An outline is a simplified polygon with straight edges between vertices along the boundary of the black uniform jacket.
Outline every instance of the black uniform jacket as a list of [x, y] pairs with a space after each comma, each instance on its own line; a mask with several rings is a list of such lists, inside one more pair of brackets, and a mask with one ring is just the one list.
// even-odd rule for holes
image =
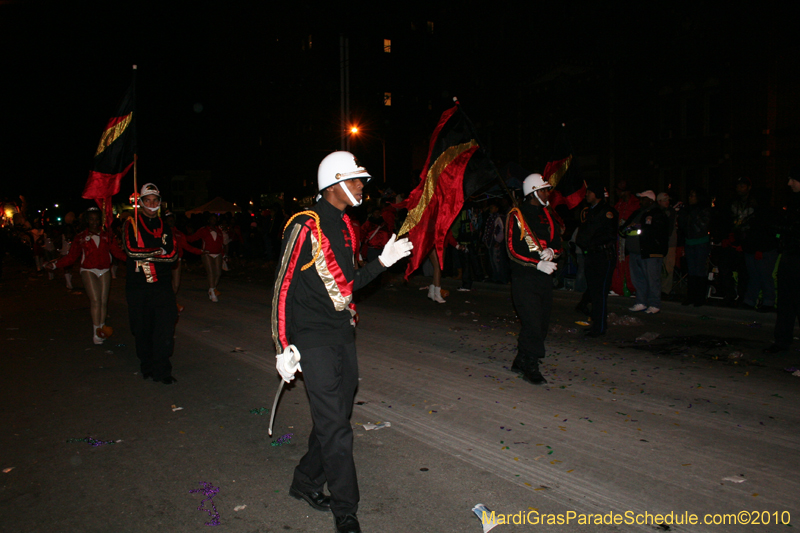
[[272, 328], [273, 340], [279, 353], [283, 352], [289, 344], [294, 344], [300, 352], [308, 348], [348, 344], [353, 342], [356, 311], [352, 299], [354, 291], [366, 285], [385, 269], [377, 258], [360, 269], [355, 269], [353, 237], [345, 214], [322, 198], [308, 214], [301, 214], [292, 220], [284, 231], [281, 258], [277, 268], [272, 307]]
[[581, 223], [576, 238], [576, 245], [581, 248], [584, 254], [613, 251], [616, 243], [619, 217], [617, 211], [604, 200], [602, 200], [594, 206], [586, 206], [581, 213]]
[[171, 286], [171, 277], [172, 263], [177, 260], [177, 253], [171, 228], [159, 217], [150, 218], [138, 212], [138, 223], [134, 230], [134, 217], [127, 219], [123, 228], [123, 244], [125, 252], [130, 259], [127, 263], [127, 269], [126, 286], [136, 285], [147, 286], [147, 284], [165, 283]]
[[[535, 268], [541, 259], [540, 254], [536, 249], [536, 239], [541, 244], [541, 248], [552, 248], [557, 257], [562, 251], [562, 243], [558, 228], [548, 210], [540, 205], [532, 205], [526, 202], [517, 210], [512, 209], [507, 216], [506, 225], [506, 246], [509, 257], [512, 262], [512, 272], [521, 272], [529, 270], [522, 267], [531, 267]], [[537, 274], [547, 275], [537, 271]], [[535, 239], [531, 234], [535, 235]]]

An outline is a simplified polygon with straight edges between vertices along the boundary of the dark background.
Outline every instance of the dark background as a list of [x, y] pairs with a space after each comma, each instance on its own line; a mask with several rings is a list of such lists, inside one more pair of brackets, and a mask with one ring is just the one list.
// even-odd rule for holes
[[[362, 128], [350, 146], [376, 178], [372, 185], [382, 187], [383, 141], [386, 147], [387, 186], [407, 191], [416, 184], [435, 122], [456, 95], [478, 129], [483, 144], [501, 169], [513, 161], [533, 173], [554, 157], [556, 130], [565, 122], [580, 172], [614, 183], [626, 178], [635, 190], [672, 188], [673, 196], [682, 196], [687, 183], [702, 183], [718, 196], [728, 195], [737, 176], [746, 175], [779, 198], [789, 168], [798, 163], [800, 74], [798, 47], [789, 7], [771, 4], [698, 2], [689, 7], [657, 2], [631, 9], [592, 3], [531, 2], [524, 9], [497, 2], [452, 3], [428, 2], [351, 4], [304, 2], [189, 2], [0, 0], [0, 84], [1, 120], [0, 195], [11, 199], [23, 193], [32, 202], [91, 205], [79, 199], [101, 131], [131, 80], [131, 65], [137, 64], [139, 181], [156, 181], [169, 200], [171, 176], [201, 171], [209, 175], [208, 199], [220, 194], [230, 201], [248, 202], [270, 192], [301, 196], [315, 193], [317, 163], [325, 154], [340, 147], [339, 35], [349, 38], [351, 121]], [[130, 175], [121, 186], [126, 197], [133, 188]], [[384, 92], [392, 92], [392, 107], [383, 106]], [[383, 39], [392, 39], [392, 53], [383, 51]]]

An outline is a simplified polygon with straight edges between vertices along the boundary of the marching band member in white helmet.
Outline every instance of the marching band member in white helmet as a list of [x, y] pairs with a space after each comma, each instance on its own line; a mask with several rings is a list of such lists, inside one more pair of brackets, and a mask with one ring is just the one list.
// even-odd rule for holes
[[[313, 424], [307, 452], [296, 467], [289, 493], [294, 498], [305, 500], [313, 509], [333, 512], [337, 531], [343, 533], [361, 532], [357, 517], [359, 493], [352, 451], [353, 439], [350, 418], [358, 377], [354, 329], [357, 317], [352, 293], [367, 284], [388, 267], [411, 253], [412, 245], [407, 239], [397, 240], [393, 234], [378, 258], [356, 270], [354, 261], [358, 246], [350, 220], [344, 212], [347, 207], [362, 204], [364, 183], [372, 177], [350, 152], [339, 151], [329, 154], [320, 164], [318, 170], [319, 201], [312, 209], [292, 216], [285, 228], [272, 305], [272, 332], [277, 351], [277, 369], [287, 383], [297, 370], [302, 370], [311, 408]], [[301, 363], [293, 363], [291, 353], [300, 351]], [[330, 496], [323, 493], [326, 482]]]
[[561, 239], [560, 232], [548, 209], [551, 185], [539, 174], [531, 174], [523, 182], [524, 203], [521, 207], [512, 209], [507, 216], [506, 227], [506, 246], [511, 263], [512, 283], [512, 299], [521, 323], [521, 329], [518, 339], [518, 352], [510, 370], [520, 373], [524, 380], [536, 385], [548, 383], [539, 370], [539, 360], [545, 356], [544, 340], [547, 334], [553, 295], [553, 283], [551, 275], [557, 268], [554, 259], [561, 253]]

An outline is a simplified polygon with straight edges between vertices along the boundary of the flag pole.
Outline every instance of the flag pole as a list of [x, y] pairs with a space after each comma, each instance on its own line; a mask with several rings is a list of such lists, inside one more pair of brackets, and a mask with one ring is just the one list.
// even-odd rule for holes
[[[134, 221], [133, 226], [135, 238], [138, 240], [138, 204], [139, 200], [138, 195], [138, 157], [137, 153], [138, 149], [135, 136], [135, 128], [134, 131], [134, 153], [133, 157], [134, 189]], [[134, 82], [135, 84], [136, 72], [138, 67], [135, 63], [132, 67]], [[135, 107], [135, 99], [134, 102], [134, 113], [138, 113]], [[138, 117], [134, 117], [135, 120]]]
[[[514, 208], [518, 208], [516, 197], [512, 193], [504, 181], [492, 159], [487, 154], [487, 158], [494, 172], [496, 178], [510, 198]], [[464, 115], [470, 123], [469, 118], [463, 110], [457, 97], [453, 97], [453, 101], [458, 108]], [[485, 152], [484, 146], [479, 138], [477, 138], [477, 132], [474, 128], [476, 136], [476, 140], [481, 149]]]
[[138, 178], [137, 174], [138, 160], [138, 155], [134, 153], [134, 164], [133, 168], [134, 172], [134, 191], [133, 195], [134, 199], [134, 221], [133, 225], [134, 233], [135, 239], [136, 237], [138, 241], [138, 204], [139, 200], [138, 195]]
[[[519, 206], [516, 198], [502, 178], [495, 164], [487, 154], [487, 159], [491, 165], [497, 179], [511, 200], [512, 204], [512, 211], [519, 211]], [[524, 238], [526, 234], [530, 235], [534, 243], [534, 247], [540, 251], [544, 249], [540, 241], [534, 232], [523, 222], [522, 237]], [[457, 98], [458, 97], [452, 97], [455, 104], [468, 120], [470, 120], [463, 111]], [[482, 150], [483, 146], [479, 139], [475, 138]], [[521, 211], [519, 213], [520, 218], [524, 221]], [[476, 136], [477, 138], [477, 130], [475, 130]]]

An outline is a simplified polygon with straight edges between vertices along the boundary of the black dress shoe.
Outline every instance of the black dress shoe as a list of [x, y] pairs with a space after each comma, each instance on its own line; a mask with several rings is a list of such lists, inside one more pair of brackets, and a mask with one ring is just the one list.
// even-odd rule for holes
[[303, 492], [300, 490], [290, 486], [289, 495], [299, 500], [304, 500], [313, 508], [320, 511], [330, 511], [330, 497], [321, 492], [313, 491], [315, 492]]
[[169, 385], [178, 381], [177, 379], [170, 375], [159, 380], [155, 380], [161, 383]]
[[142, 373], [142, 377], [144, 380], [151, 379], [153, 376], [153, 374], [151, 373]]
[[532, 384], [537, 385], [542, 385], [547, 384], [546, 378], [537, 370], [531, 372], [525, 372], [522, 377], [522, 379]]
[[348, 514], [341, 517], [335, 517], [336, 529], [338, 533], [361, 533], [361, 529], [357, 518], [355, 514]]
[[596, 338], [605, 335], [606, 331], [601, 332], [590, 330], [586, 332], [586, 336], [590, 338]]
[[516, 364], [518, 363], [514, 362], [511, 367], [510, 370], [518, 374], [522, 374], [524, 373], [524, 369], [518, 365]]
[[772, 344], [771, 346], [762, 350], [762, 353], [769, 354], [775, 354], [784, 352], [788, 350], [789, 348], [788, 347], [777, 344]]

